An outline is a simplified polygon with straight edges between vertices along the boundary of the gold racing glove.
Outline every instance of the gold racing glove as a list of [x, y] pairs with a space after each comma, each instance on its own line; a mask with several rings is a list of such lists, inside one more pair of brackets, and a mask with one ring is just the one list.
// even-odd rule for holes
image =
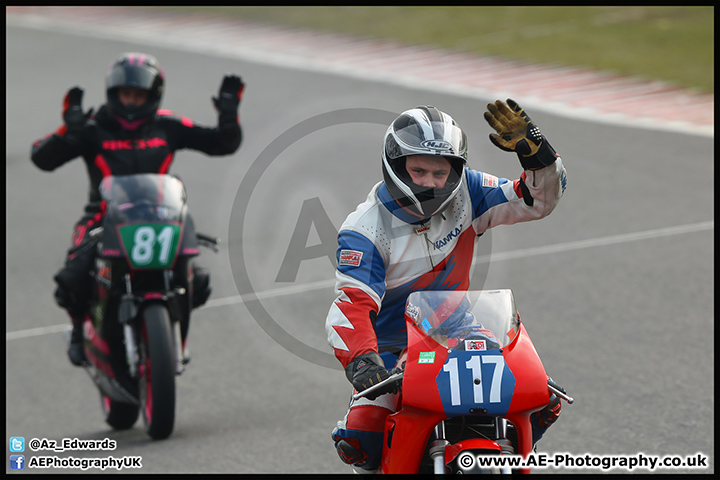
[[521, 164], [525, 170], [537, 170], [553, 164], [558, 155], [530, 118], [518, 104], [511, 99], [507, 99], [507, 104], [498, 99], [495, 103], [489, 103], [487, 107], [488, 111], [484, 113], [484, 118], [497, 133], [491, 133], [489, 137], [492, 143], [504, 151], [513, 152], [517, 154]]

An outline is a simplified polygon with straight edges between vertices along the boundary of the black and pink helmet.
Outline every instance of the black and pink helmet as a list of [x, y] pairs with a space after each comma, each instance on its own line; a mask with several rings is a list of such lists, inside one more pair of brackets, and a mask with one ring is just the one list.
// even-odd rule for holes
[[[157, 111], [161, 102], [164, 85], [164, 74], [155, 56], [143, 53], [132, 52], [121, 54], [110, 67], [106, 79], [107, 103], [112, 113], [126, 121], [131, 122], [152, 117]], [[131, 87], [143, 89], [149, 91], [149, 97], [147, 102], [141, 106], [125, 106], [119, 101], [118, 92], [119, 87]]]

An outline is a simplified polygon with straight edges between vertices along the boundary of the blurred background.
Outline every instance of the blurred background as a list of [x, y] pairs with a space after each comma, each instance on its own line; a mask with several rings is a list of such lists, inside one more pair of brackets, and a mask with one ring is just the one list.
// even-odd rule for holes
[[441, 48], [487, 56], [496, 56], [528, 62], [591, 68], [624, 75], [663, 80], [680, 87], [695, 89], [701, 92], [714, 92], [714, 6], [537, 6], [487, 7], [433, 6], [421, 7], [409, 6], [289, 7], [196, 7], [166, 7], [175, 12], [224, 16], [376, 39], [394, 40], [409, 44]]

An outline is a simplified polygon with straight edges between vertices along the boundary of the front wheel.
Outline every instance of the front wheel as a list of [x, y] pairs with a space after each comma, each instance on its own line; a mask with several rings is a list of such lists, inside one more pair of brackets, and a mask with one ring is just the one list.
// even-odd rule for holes
[[146, 431], [152, 439], [165, 439], [173, 432], [175, 412], [175, 360], [169, 312], [164, 304], [150, 304], [144, 310], [144, 325], [139, 343], [141, 360], [140, 381], [140, 400]]

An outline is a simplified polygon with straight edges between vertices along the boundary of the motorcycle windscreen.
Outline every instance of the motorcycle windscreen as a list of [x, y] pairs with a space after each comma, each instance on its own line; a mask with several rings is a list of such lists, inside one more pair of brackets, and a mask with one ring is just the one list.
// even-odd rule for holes
[[510, 344], [517, 333], [519, 324], [515, 301], [510, 289], [498, 290], [468, 291], [422, 291], [410, 293], [406, 307], [406, 314], [420, 330], [437, 342], [454, 350], [473, 350], [478, 351], [495, 350]]
[[183, 220], [186, 198], [184, 186], [180, 180], [169, 175], [155, 174], [140, 174], [124, 176], [109, 176], [104, 179], [100, 189], [102, 197], [107, 203], [107, 210], [104, 220], [105, 231], [103, 238], [106, 252], [122, 252], [133, 269], [155, 269], [170, 268], [174, 263], [179, 250], [184, 228]]
[[157, 220], [180, 221], [186, 201], [186, 193], [183, 183], [176, 177], [164, 174], [137, 174], [121, 176], [109, 176], [104, 178], [100, 185], [100, 193], [102, 198], [106, 203], [107, 212], [106, 216], [111, 218], [115, 223], [122, 223], [130, 221]]

